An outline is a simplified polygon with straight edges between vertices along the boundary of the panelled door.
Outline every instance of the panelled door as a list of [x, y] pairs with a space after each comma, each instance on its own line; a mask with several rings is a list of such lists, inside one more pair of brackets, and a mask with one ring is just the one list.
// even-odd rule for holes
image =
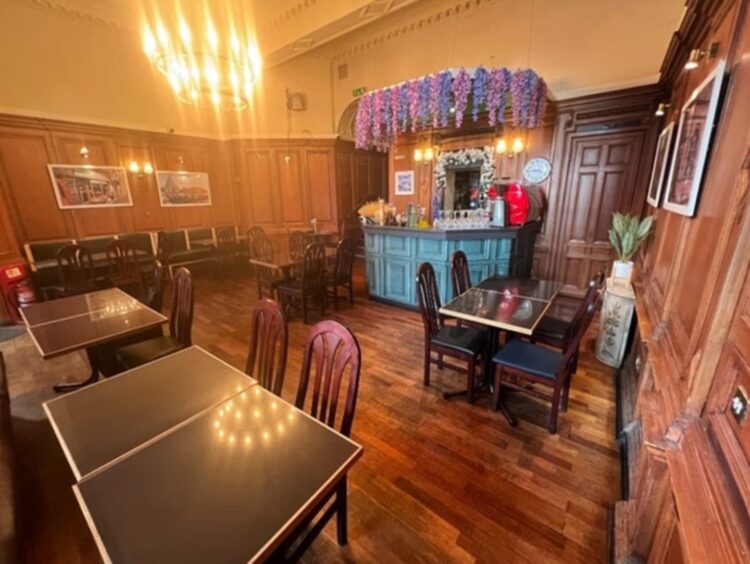
[[569, 153], [563, 207], [564, 215], [561, 219], [561, 228], [557, 242], [556, 279], [564, 282], [563, 293], [570, 295], [582, 295], [588, 281], [600, 270], [608, 274], [613, 256], [608, 234], [613, 212], [628, 209], [632, 200], [644, 136], [643, 130], [623, 133], [585, 135], [572, 138]]

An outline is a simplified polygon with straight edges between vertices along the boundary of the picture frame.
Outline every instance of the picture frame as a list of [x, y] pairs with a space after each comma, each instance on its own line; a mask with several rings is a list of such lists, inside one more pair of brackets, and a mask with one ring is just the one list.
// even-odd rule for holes
[[117, 166], [48, 164], [47, 166], [53, 189], [59, 209], [84, 209], [134, 206], [125, 168]]
[[209, 177], [207, 172], [175, 171], [156, 170], [156, 175], [161, 207], [184, 207], [207, 206], [212, 205]]
[[415, 193], [414, 184], [414, 173], [413, 169], [408, 171], [395, 171], [395, 196], [413, 195]]
[[650, 205], [656, 208], [659, 206], [666, 175], [670, 162], [672, 153], [671, 152], [675, 123], [673, 120], [662, 130], [658, 137], [655, 155], [647, 193], [647, 200]]
[[675, 139], [669, 177], [666, 187], [663, 207], [672, 212], [691, 217], [695, 214], [704, 171], [706, 166], [723, 84], [726, 64], [722, 59], [706, 78], [693, 92], [681, 111], [678, 130]]

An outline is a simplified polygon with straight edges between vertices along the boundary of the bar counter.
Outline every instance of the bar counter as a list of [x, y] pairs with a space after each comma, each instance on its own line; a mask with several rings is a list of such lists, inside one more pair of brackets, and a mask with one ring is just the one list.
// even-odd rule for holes
[[367, 274], [370, 299], [411, 308], [416, 307], [416, 293], [415, 280], [417, 266], [423, 262], [430, 262], [435, 270], [442, 303], [447, 303], [452, 296], [450, 277], [450, 259], [454, 251], [461, 250], [466, 254], [469, 263], [472, 281], [476, 283], [493, 275], [527, 278], [531, 273], [535, 238], [541, 226], [541, 222], [531, 222], [521, 227], [494, 228], [461, 230], [409, 229], [404, 227], [364, 225]]

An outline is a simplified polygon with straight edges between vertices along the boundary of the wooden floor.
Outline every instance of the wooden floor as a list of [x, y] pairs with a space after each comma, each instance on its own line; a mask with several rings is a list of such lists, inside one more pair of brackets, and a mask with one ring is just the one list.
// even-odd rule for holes
[[[431, 388], [422, 386], [422, 324], [415, 313], [367, 301], [360, 279], [355, 307], [346, 306], [330, 316], [345, 323], [357, 335], [363, 352], [363, 370], [353, 436], [366, 450], [350, 475], [350, 544], [342, 549], [335, 543], [335, 526], [331, 523], [306, 556], [305, 562], [596, 562], [607, 561], [607, 512], [617, 498], [619, 475], [618, 454], [613, 436], [614, 420], [613, 372], [593, 359], [593, 329], [584, 341], [581, 361], [572, 386], [569, 411], [561, 414], [558, 435], [552, 436], [545, 430], [549, 405], [513, 393], [506, 401], [511, 411], [521, 419], [518, 428], [511, 428], [501, 416], [489, 410], [486, 395], [471, 407], [462, 399], [443, 401], [440, 391], [461, 387], [461, 379], [451, 372], [434, 370]], [[14, 430], [21, 471], [29, 562], [97, 562], [99, 557], [69, 487], [73, 480], [39, 404], [53, 395], [49, 385], [64, 378], [74, 379], [87, 371], [83, 357], [77, 354], [44, 362], [25, 336], [0, 344], [7, 358], [13, 404]], [[249, 327], [249, 313], [256, 299], [255, 286], [246, 273], [220, 278], [207, 272], [197, 275], [194, 342], [240, 368], [244, 366]], [[296, 390], [303, 341], [308, 328], [297, 318], [291, 325], [289, 360], [283, 397], [291, 401]]]

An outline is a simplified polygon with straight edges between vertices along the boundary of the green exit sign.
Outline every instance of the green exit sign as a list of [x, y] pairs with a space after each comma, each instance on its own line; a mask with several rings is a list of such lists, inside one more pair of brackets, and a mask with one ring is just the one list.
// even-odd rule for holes
[[352, 95], [353, 97], [357, 97], [361, 96], [365, 93], [367, 92], [367, 88], [363, 86], [364, 87], [359, 87], [352, 90]]

